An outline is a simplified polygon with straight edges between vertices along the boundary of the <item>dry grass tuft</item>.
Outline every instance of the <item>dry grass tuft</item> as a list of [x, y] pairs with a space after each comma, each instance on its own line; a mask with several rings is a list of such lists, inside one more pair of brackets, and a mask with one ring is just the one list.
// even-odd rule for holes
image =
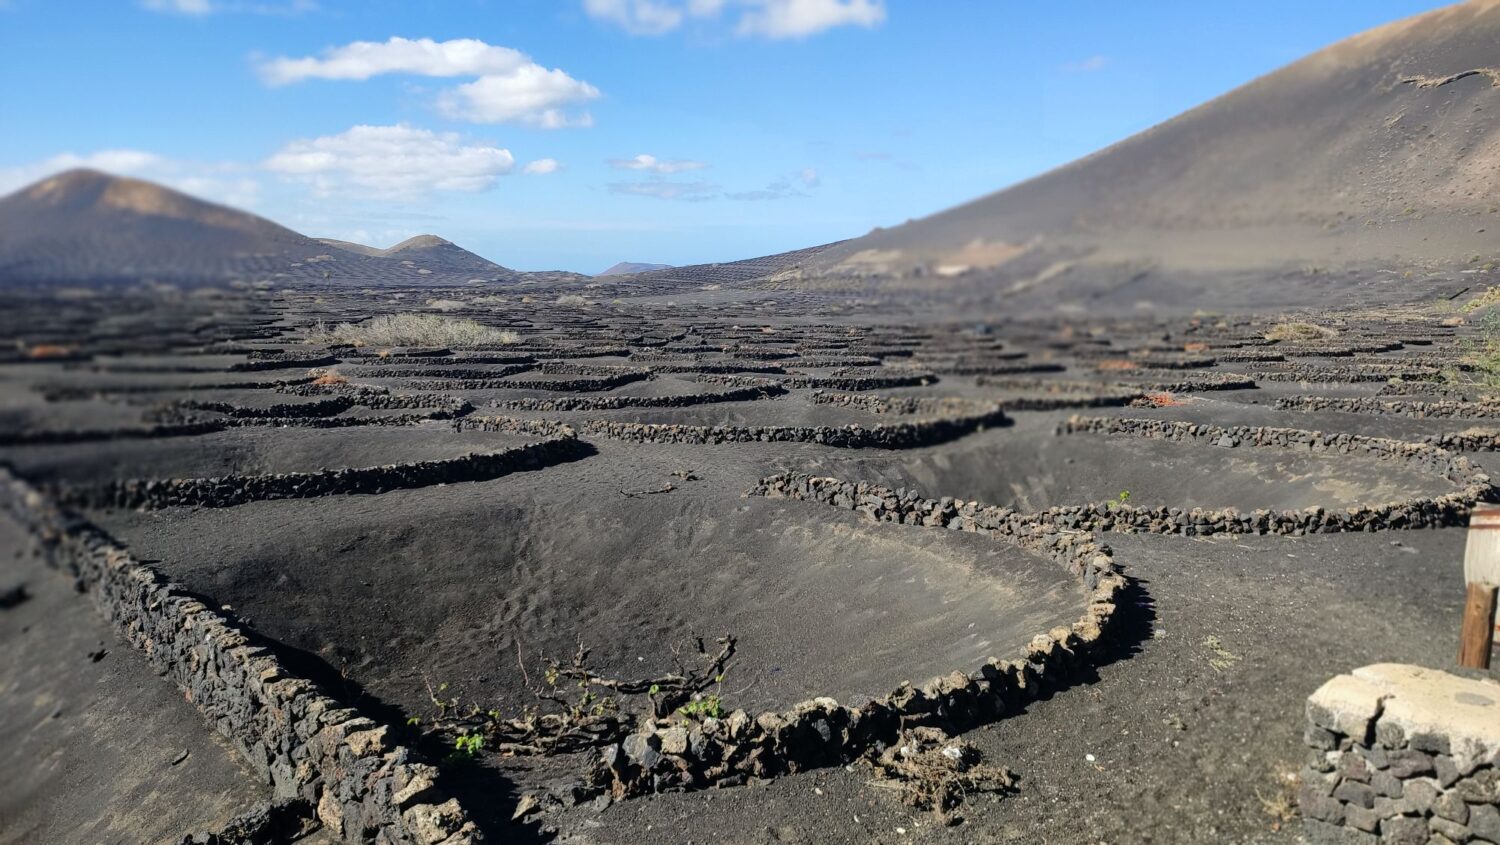
[[1500, 304], [1500, 284], [1489, 288], [1463, 304], [1460, 309], [1463, 313], [1470, 313], [1485, 308]]
[[1295, 821], [1299, 813], [1297, 797], [1301, 779], [1297, 769], [1290, 764], [1278, 763], [1273, 774], [1273, 788], [1269, 795], [1256, 788], [1256, 795], [1264, 811], [1271, 819], [1270, 826], [1273, 831], [1278, 831]]
[[1336, 330], [1306, 322], [1288, 321], [1276, 324], [1263, 335], [1265, 339], [1275, 341], [1305, 341], [1331, 339], [1339, 334]]
[[520, 341], [517, 332], [485, 326], [473, 320], [453, 318], [430, 314], [409, 313], [373, 318], [362, 323], [341, 323], [327, 329], [321, 325], [309, 335], [308, 342], [327, 345], [346, 344], [358, 347], [373, 346], [397, 347], [408, 346], [460, 347], [490, 344], [511, 344]]
[[315, 376], [311, 384], [319, 386], [329, 386], [340, 385], [349, 383], [349, 379], [341, 374], [336, 370], [314, 370], [309, 373]]
[[1153, 392], [1145, 394], [1144, 403], [1151, 407], [1162, 408], [1180, 406], [1186, 404], [1184, 400], [1179, 399], [1169, 392]]

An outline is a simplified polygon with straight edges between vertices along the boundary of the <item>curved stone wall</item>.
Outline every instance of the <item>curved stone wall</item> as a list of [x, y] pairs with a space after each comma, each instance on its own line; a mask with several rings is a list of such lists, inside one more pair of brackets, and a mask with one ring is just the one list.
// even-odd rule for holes
[[1234, 373], [1208, 372], [1189, 374], [1168, 372], [1154, 373], [1147, 371], [1127, 371], [1118, 374], [1119, 378], [1133, 386], [1146, 390], [1181, 393], [1208, 391], [1256, 389], [1256, 377]]
[[286, 473], [167, 479], [124, 479], [93, 487], [58, 487], [55, 495], [61, 503], [74, 507], [152, 509], [171, 507], [228, 507], [254, 501], [350, 494], [376, 494], [398, 489], [409, 489], [442, 484], [490, 480], [516, 472], [537, 469], [585, 455], [587, 449], [572, 436], [559, 437], [491, 453], [472, 454], [458, 458], [371, 467], [334, 469], [305, 473]]
[[978, 503], [926, 499], [874, 485], [789, 473], [764, 478], [747, 495], [795, 499], [865, 513], [878, 521], [982, 533], [1051, 559], [1078, 577], [1085, 591], [1083, 613], [1075, 623], [1038, 635], [1017, 659], [992, 659], [973, 673], [960, 670], [918, 686], [907, 685], [856, 708], [826, 697], [815, 698], [783, 711], [751, 715], [740, 709], [722, 719], [649, 720], [620, 744], [604, 748], [597, 775], [617, 796], [741, 783], [748, 779], [847, 763], [869, 750], [895, 740], [903, 728], [935, 725], [954, 732], [1002, 718], [1036, 697], [1066, 684], [1072, 671], [1091, 662], [1115, 619], [1118, 601], [1127, 584], [1108, 549], [1087, 532], [1063, 531], [1003, 508], [986, 507]]
[[179, 423], [150, 425], [146, 427], [107, 429], [50, 429], [0, 433], [0, 447], [35, 445], [48, 445], [133, 439], [145, 439], [206, 434], [222, 431], [229, 427], [222, 421], [195, 421]]
[[1418, 418], [1491, 418], [1500, 417], [1500, 402], [1422, 401], [1379, 399], [1367, 397], [1324, 397], [1295, 396], [1278, 399], [1274, 406], [1277, 410], [1332, 411], [1373, 414], [1385, 414]]
[[929, 372], [889, 374], [876, 370], [867, 373], [818, 376], [796, 373], [790, 374], [780, 379], [784, 385], [791, 388], [821, 388], [837, 390], [866, 390], [928, 385], [938, 382], [938, 376]]
[[753, 401], [785, 395], [788, 391], [773, 381], [765, 384], [734, 388], [724, 391], [655, 396], [547, 397], [530, 397], [518, 399], [498, 400], [489, 403], [489, 407], [514, 410], [541, 411], [569, 411], [685, 407], [704, 404]]
[[42, 389], [41, 394], [45, 400], [51, 402], [87, 399], [103, 396], [189, 391], [278, 389], [284, 387], [310, 384], [315, 377], [309, 376], [269, 381], [250, 381], [207, 383], [101, 386], [95, 387], [62, 387]]
[[269, 785], [277, 798], [298, 799], [335, 838], [359, 842], [465, 845], [479, 841], [478, 831], [455, 799], [445, 797], [438, 785], [438, 771], [392, 740], [386, 728], [352, 710], [288, 670], [252, 632], [130, 554], [94, 525], [54, 505], [36, 490], [0, 466], [0, 504], [42, 541], [49, 564], [67, 574], [91, 597], [122, 638], [141, 650], [155, 669], [176, 683], [208, 723], [229, 741]]
[[1057, 427], [1058, 435], [1081, 433], [1154, 438], [1224, 448], [1275, 448], [1327, 454], [1362, 454], [1382, 460], [1399, 460], [1446, 479], [1460, 488], [1451, 493], [1379, 505], [1335, 509], [1313, 508], [1285, 511], [1255, 510], [1245, 514], [1234, 508], [1215, 509], [1163, 507], [1148, 508], [1110, 502], [1051, 508], [1036, 516], [1059, 527], [1132, 533], [1203, 535], [1223, 533], [1297, 535], [1320, 533], [1422, 528], [1465, 524], [1473, 504], [1494, 499], [1495, 491], [1488, 476], [1466, 458], [1430, 444], [1295, 429], [1246, 426], [1225, 427], [1165, 420], [1075, 416]]
[[586, 420], [580, 425], [584, 434], [640, 443], [675, 444], [712, 444], [758, 442], [798, 442], [845, 448], [908, 449], [944, 443], [982, 429], [1006, 424], [1008, 419], [1002, 410], [996, 407], [962, 416], [886, 423], [869, 426], [711, 426], [622, 422], [607, 420]]

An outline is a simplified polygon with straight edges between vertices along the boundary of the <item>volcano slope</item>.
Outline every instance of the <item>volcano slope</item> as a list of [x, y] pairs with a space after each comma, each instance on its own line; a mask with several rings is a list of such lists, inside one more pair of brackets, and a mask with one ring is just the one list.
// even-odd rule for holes
[[[1489, 331], [1451, 302], [1420, 310], [1208, 318], [912, 322], [903, 305], [806, 294], [706, 297], [685, 310], [654, 297], [551, 305], [438, 288], [460, 306], [443, 315], [496, 329], [490, 344], [465, 347], [337, 345], [320, 327], [401, 312], [403, 297], [331, 288], [182, 297], [127, 287], [89, 295], [7, 294], [4, 329], [20, 341], [0, 367], [9, 547], [2, 588], [25, 587], [0, 614], [7, 633], [4, 797], [7, 841], [161, 840], [203, 831], [261, 841], [405, 841], [754, 842], [1293, 841], [1302, 700], [1332, 674], [1378, 660], [1447, 665], [1460, 611], [1462, 526], [1473, 503], [1494, 497], [1486, 471], [1500, 437], [1469, 354]], [[1016, 776], [1006, 794], [972, 793], [943, 817], [909, 805], [865, 761], [918, 725], [946, 731]], [[58, 809], [106, 769], [120, 772], [96, 798], [100, 820]], [[699, 677], [699, 697], [658, 707], [645, 681], [669, 685]], [[588, 649], [583, 691], [568, 673], [580, 642]]]
[[[1500, 183], [1500, 63], [1492, 47], [1500, 37], [1500, 2], [1471, 0], [1349, 38], [1125, 140], [1041, 176], [933, 215], [833, 245], [778, 273], [778, 284], [794, 287], [946, 290], [948, 297], [1003, 298], [1011, 312], [1135, 307], [1139, 304], [1220, 310], [1316, 307], [1333, 295], [1351, 301], [1411, 301], [1411, 279], [1435, 279], [1488, 260], [1494, 249], [1496, 196]], [[687, 279], [693, 268], [678, 268], [658, 275]]]

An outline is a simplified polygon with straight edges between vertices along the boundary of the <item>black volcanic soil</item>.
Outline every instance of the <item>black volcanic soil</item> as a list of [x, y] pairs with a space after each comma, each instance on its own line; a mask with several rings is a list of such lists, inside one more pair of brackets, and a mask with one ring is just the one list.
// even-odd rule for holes
[[0, 638], [5, 656], [0, 662], [0, 843], [166, 842], [187, 832], [214, 829], [269, 793], [231, 747], [203, 725], [202, 718], [171, 683], [157, 676], [142, 656], [125, 643], [66, 580], [32, 556], [33, 544], [17, 524], [0, 515], [0, 591], [23, 585], [31, 598], [0, 613]]
[[[904, 680], [920, 681], [1018, 649], [1035, 634], [1076, 618], [1083, 604], [1079, 589], [1056, 564], [971, 534], [869, 524], [850, 514], [819, 514], [804, 505], [739, 497], [759, 477], [753, 467], [781, 457], [761, 448], [728, 455], [722, 447], [635, 448], [603, 443], [599, 457], [489, 482], [370, 496], [344, 496], [304, 502], [264, 502], [233, 508], [108, 515], [103, 524], [133, 547], [160, 559], [171, 576], [236, 608], [266, 634], [338, 665], [371, 692], [417, 715], [428, 709], [423, 677], [493, 707], [516, 708], [529, 703], [514, 655], [566, 657], [577, 635], [594, 649], [601, 671], [624, 677], [671, 671], [670, 649], [690, 634], [740, 636], [742, 662], [725, 683], [732, 702], [753, 712], [824, 695], [855, 702], [887, 693]], [[653, 490], [675, 481], [679, 491], [630, 497], [621, 491]], [[675, 480], [671, 472], [694, 467], [698, 480]], [[402, 517], [422, 512], [419, 524]]]
[[[1318, 506], [1333, 508], [1379, 504], [1452, 491], [1452, 482], [1401, 463], [1354, 456], [1317, 456], [1294, 450], [1241, 450], [1140, 438], [1082, 434], [1057, 437], [1050, 432], [1068, 413], [1024, 414], [1014, 429], [992, 429], [944, 446], [849, 459], [834, 454], [816, 465], [816, 473], [912, 488], [929, 497], [954, 496], [1031, 511], [1061, 506], [1125, 499], [1133, 506], [1294, 510]], [[1288, 424], [1284, 416], [1257, 424]]]
[[[1484, 421], [1275, 410], [1278, 396], [1376, 396], [1381, 382], [1260, 382], [1254, 389], [1176, 393], [1159, 406], [1010, 411], [1013, 422], [931, 447], [862, 451], [806, 444], [641, 445], [591, 436], [580, 459], [487, 481], [236, 506], [87, 513], [139, 555], [276, 643], [288, 665], [413, 740], [408, 718], [429, 716], [428, 682], [468, 702], [512, 712], [530, 702], [519, 662], [566, 655], [583, 636], [603, 672], [639, 678], [669, 668], [671, 646], [729, 631], [740, 637], [740, 653], [722, 688], [728, 707], [780, 707], [821, 694], [855, 701], [1016, 652], [1034, 635], [1078, 617], [1083, 594], [1057, 565], [977, 534], [877, 523], [849, 510], [740, 495], [767, 474], [794, 469], [1029, 510], [1128, 497], [1132, 505], [1299, 509], [1385, 503], [1448, 492], [1452, 483], [1396, 462], [1053, 432], [1072, 413], [1325, 429], [1414, 440]], [[483, 758], [460, 797], [496, 840], [604, 843], [940, 842], [1295, 842], [1298, 822], [1269, 814], [1301, 760], [1302, 701], [1331, 675], [1383, 659], [1448, 666], [1461, 602], [1462, 530], [1303, 537], [1103, 536], [1134, 585], [1105, 662], [1068, 689], [966, 737], [1020, 777], [1020, 791], [999, 800], [971, 797], [953, 829], [903, 806], [858, 763], [730, 789], [625, 800], [601, 811], [587, 804], [508, 826], [521, 790], [571, 783], [585, 761]], [[458, 312], [520, 333], [515, 349], [548, 350], [575, 365], [650, 369], [653, 361], [708, 368], [727, 355], [774, 354], [787, 369], [828, 372], [827, 359], [876, 357], [891, 374], [917, 363], [935, 373], [928, 386], [870, 391], [877, 396], [979, 399], [1119, 395], [1098, 361], [1168, 359], [1281, 348], [1261, 337], [1279, 317], [1006, 322], [993, 313], [919, 324], [899, 305], [810, 302], [770, 334], [762, 307], [729, 294], [687, 311], [647, 299], [579, 307], [509, 301]], [[227, 758], [179, 783], [169, 759], [189, 747], [191, 761], [214, 762], [212, 733], [163, 682], [145, 675], [138, 686], [94, 675], [133, 655], [116, 640], [98, 665], [75, 660], [73, 636], [107, 640], [106, 630], [62, 576], [1, 559], [2, 582], [46, 580], [33, 601], [0, 613], [0, 624], [67, 629], [5, 654], [0, 677], [34, 685], [86, 686], [91, 710], [119, 706], [55, 742], [100, 750], [32, 755], [35, 713], [0, 722], [28, 726], [25, 734], [0, 733], [0, 754], [11, 754], [0, 819], [19, 819], [43, 841], [97, 842], [94, 811], [65, 816], [56, 808], [118, 770], [97, 807], [180, 799], [180, 811], [108, 815], [141, 839], [208, 828], [261, 795]], [[213, 306], [125, 291], [82, 303], [20, 296], [0, 321], [26, 345], [72, 333], [81, 357], [106, 356], [114, 371], [16, 359], [2, 368], [0, 432], [140, 429], [153, 402], [178, 397], [256, 407], [302, 399], [260, 388], [189, 389], [262, 375], [229, 372], [252, 349], [303, 349], [302, 330], [318, 319], [349, 320], [402, 307], [388, 296], [331, 291], [236, 294]], [[0, 460], [39, 484], [307, 471], [441, 459], [535, 441], [540, 435], [459, 431], [448, 421], [325, 429], [252, 423], [212, 434], [0, 448]], [[486, 415], [760, 426], [874, 424], [924, 417], [815, 403], [805, 387], [771, 399], [667, 409], [518, 413], [484, 407], [492, 398], [662, 396], [725, 389], [677, 371], [607, 390], [448, 390]], [[1380, 355], [1381, 362], [1458, 361], [1475, 324], [1452, 325], [1452, 306], [1381, 317], [1348, 312], [1311, 314], [1340, 333], [1298, 364], [1353, 367], [1338, 346], [1400, 336], [1414, 343]], [[1066, 370], [1013, 376], [1020, 387], [988, 388], [958, 368], [1043, 361]], [[94, 378], [120, 391], [82, 400], [46, 401], [45, 391]], [[91, 333], [110, 310], [149, 315], [96, 340]], [[378, 380], [394, 395], [428, 393], [417, 374]], [[1254, 372], [1240, 362], [1177, 372], [1178, 376]], [[176, 332], [218, 310], [227, 329]], [[137, 365], [220, 368], [213, 372], [124, 372]], [[338, 369], [364, 382], [346, 349]], [[31, 706], [32, 698], [6, 696], [4, 706]], [[130, 790], [151, 774], [152, 796]], [[540, 362], [522, 376], [549, 378]]]
[[[1300, 821], [1279, 825], [1262, 802], [1275, 800], [1301, 766], [1303, 709], [1306, 697], [1333, 674], [1382, 660], [1449, 666], [1460, 613], [1462, 531], [1436, 531], [1389, 535], [1208, 539], [1110, 537], [1119, 558], [1141, 583], [1146, 605], [1133, 614], [1138, 643], [1129, 656], [1101, 668], [1095, 681], [1030, 706], [1025, 714], [967, 734], [986, 754], [1012, 768], [1021, 778], [1020, 792], [998, 801], [976, 800], [965, 806], [966, 822], [950, 829], [905, 808], [870, 783], [869, 769], [859, 766], [810, 772], [743, 789], [660, 796], [569, 817], [559, 841], [588, 843], [713, 842], [771, 845], [782, 843], [1137, 843], [1296, 843]], [[1229, 667], [1214, 668], [1210, 636], [1233, 656]]]

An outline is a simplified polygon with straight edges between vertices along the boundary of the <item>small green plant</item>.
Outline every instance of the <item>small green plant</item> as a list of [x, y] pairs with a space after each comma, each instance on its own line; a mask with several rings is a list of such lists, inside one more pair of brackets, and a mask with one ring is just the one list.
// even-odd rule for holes
[[452, 750], [446, 759], [451, 763], [466, 763], [475, 760], [484, 746], [484, 738], [482, 734], [477, 733], [462, 733], [454, 737]]
[[1461, 366], [1445, 370], [1442, 374], [1446, 382], [1457, 387], [1479, 391], [1489, 395], [1500, 391], [1500, 313], [1492, 311], [1483, 316], [1474, 335], [1464, 338], [1459, 345]]
[[717, 695], [707, 695], [689, 702], [681, 707], [677, 712], [687, 718], [700, 720], [709, 719], [722, 719], [725, 714], [721, 698]]
[[1110, 509], [1114, 509], [1118, 507], [1122, 507], [1127, 504], [1131, 494], [1128, 490], [1121, 490], [1115, 499], [1109, 500], [1107, 504]]

